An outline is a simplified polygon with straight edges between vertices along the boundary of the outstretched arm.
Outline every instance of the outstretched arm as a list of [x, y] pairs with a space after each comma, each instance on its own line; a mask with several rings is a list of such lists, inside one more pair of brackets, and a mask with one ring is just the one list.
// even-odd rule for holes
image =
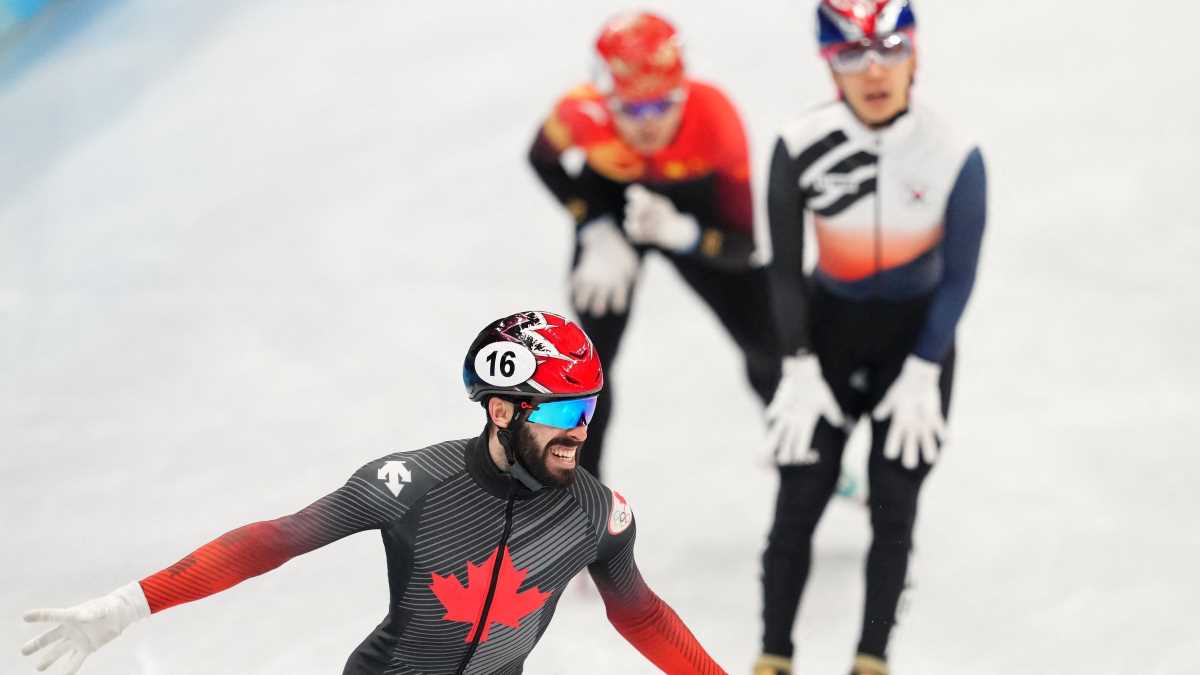
[[88, 655], [114, 638], [132, 623], [171, 606], [203, 598], [282, 565], [287, 560], [358, 531], [380, 527], [385, 522], [402, 517], [406, 509], [402, 501], [394, 500], [375, 475], [388, 465], [386, 461], [365, 466], [342, 487], [295, 514], [238, 528], [197, 549], [171, 567], [100, 597], [68, 608], [31, 610], [23, 616], [26, 622], [46, 622], [59, 624], [26, 644], [21, 651], [28, 656], [39, 652], [37, 668], [42, 671], [65, 656], [67, 660], [66, 673], [75, 673]]
[[[629, 523], [620, 533], [613, 535], [611, 526], [601, 545], [600, 558], [588, 568], [604, 602], [609, 620], [621, 635], [658, 668], [670, 674], [721, 674], [726, 673], [709, 655], [675, 612], [647, 586], [636, 565], [633, 554], [635, 531], [631, 512], [625, 507]], [[624, 500], [614, 493], [614, 497], [624, 504]]]
[[233, 530], [202, 546], [171, 566], [140, 581], [152, 613], [211, 595], [276, 568], [291, 559], [354, 533], [380, 527], [384, 522], [402, 517], [404, 509], [400, 502], [380, 489], [373, 464], [356, 473], [345, 485], [297, 513], [272, 520], [253, 523]]

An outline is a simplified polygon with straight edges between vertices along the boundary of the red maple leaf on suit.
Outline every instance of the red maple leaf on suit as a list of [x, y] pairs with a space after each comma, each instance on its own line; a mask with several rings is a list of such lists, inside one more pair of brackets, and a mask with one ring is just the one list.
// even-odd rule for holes
[[[442, 576], [435, 572], [431, 574], [432, 582], [429, 586], [446, 610], [442, 620], [472, 624], [464, 641], [470, 642], [481, 616], [497, 555], [495, 551], [479, 566], [467, 560], [467, 583], [465, 588], [453, 573]], [[518, 569], [513, 566], [509, 550], [506, 545], [503, 552], [495, 590], [485, 626], [479, 639], [481, 643], [488, 639], [491, 624], [500, 623], [514, 629], [519, 628], [519, 620], [541, 607], [550, 593], [541, 591], [536, 587], [523, 591], [517, 591], [528, 573], [528, 569]]]

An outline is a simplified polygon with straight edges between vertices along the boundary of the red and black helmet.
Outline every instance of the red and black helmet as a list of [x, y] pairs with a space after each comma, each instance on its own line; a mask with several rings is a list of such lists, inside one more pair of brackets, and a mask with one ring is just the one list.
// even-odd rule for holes
[[560, 315], [543, 311], [526, 311], [510, 315], [493, 322], [480, 331], [468, 350], [463, 365], [463, 381], [471, 401], [479, 401], [490, 395], [551, 399], [591, 396], [601, 392], [604, 379], [600, 360], [590, 339], [578, 325]]
[[596, 49], [611, 75], [614, 93], [622, 100], [632, 102], [661, 98], [682, 85], [684, 74], [684, 65], [680, 41], [673, 25], [662, 17], [648, 11], [619, 15], [606, 23], [596, 41]]

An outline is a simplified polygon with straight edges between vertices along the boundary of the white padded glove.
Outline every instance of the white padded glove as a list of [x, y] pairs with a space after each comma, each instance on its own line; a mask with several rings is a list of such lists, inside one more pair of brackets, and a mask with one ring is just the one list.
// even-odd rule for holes
[[885, 458], [891, 460], [900, 459], [905, 468], [916, 469], [920, 459], [931, 465], [937, 461], [939, 454], [939, 441], [946, 438], [946, 422], [942, 414], [940, 390], [938, 383], [941, 373], [941, 366], [911, 355], [905, 360], [900, 373], [872, 414], [873, 418], [879, 422], [891, 416], [891, 423], [883, 453]]
[[574, 305], [578, 311], [599, 317], [611, 312], [615, 314], [624, 314], [627, 310], [630, 293], [638, 272], [639, 260], [636, 252], [610, 219], [601, 219], [584, 226], [578, 234], [581, 249], [579, 261], [571, 275], [571, 286]]
[[844, 416], [822, 375], [818, 358], [810, 353], [784, 358], [782, 380], [766, 412], [768, 427], [765, 452], [777, 465], [813, 464], [820, 459], [810, 450], [814, 429], [822, 416], [835, 426], [845, 426]]
[[624, 228], [631, 241], [639, 244], [650, 245], [679, 253], [695, 249], [700, 240], [700, 228], [694, 217], [679, 212], [669, 198], [655, 193], [640, 185], [634, 184], [626, 187], [626, 200]]
[[21, 653], [28, 656], [41, 651], [37, 661], [37, 670], [44, 671], [62, 657], [68, 657], [61, 675], [70, 675], [76, 673], [87, 656], [116, 637], [131, 624], [150, 615], [150, 608], [139, 583], [135, 581], [104, 596], [64, 609], [39, 609], [26, 612], [23, 618], [27, 622], [51, 622], [59, 625], [23, 645]]

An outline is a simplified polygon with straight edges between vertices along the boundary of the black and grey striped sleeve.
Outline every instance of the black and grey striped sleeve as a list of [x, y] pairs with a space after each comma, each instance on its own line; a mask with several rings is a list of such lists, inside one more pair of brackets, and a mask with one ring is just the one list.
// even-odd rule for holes
[[797, 158], [793, 158], [784, 139], [780, 137], [776, 143], [770, 167], [767, 196], [769, 229], [772, 247], [772, 260], [768, 268], [768, 275], [772, 305], [779, 332], [780, 344], [786, 354], [809, 348], [808, 309], [808, 292], [803, 270], [805, 226], [804, 221], [805, 199], [799, 183], [801, 171]]
[[387, 523], [401, 519], [429, 487], [462, 467], [461, 457], [466, 441], [453, 441], [415, 452], [390, 455], [363, 466], [340, 488], [293, 514], [272, 520], [252, 523], [231, 531], [197, 549], [173, 565], [140, 581], [153, 612], [210, 595], [278, 567], [290, 559], [360, 531], [382, 528]]

